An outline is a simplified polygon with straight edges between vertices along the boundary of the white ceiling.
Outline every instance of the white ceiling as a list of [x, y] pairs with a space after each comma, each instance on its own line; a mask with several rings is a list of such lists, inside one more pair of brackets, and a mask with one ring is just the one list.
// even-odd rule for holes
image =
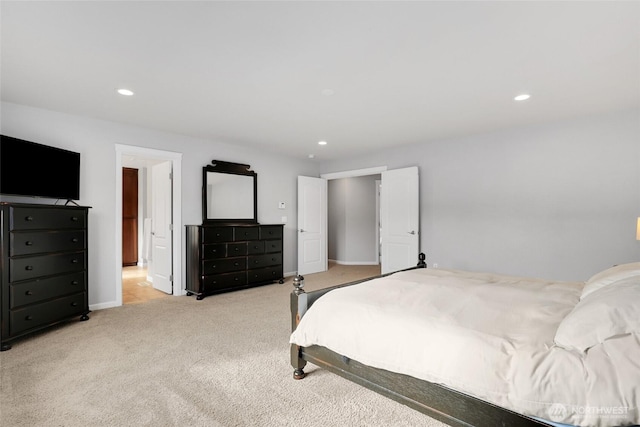
[[[127, 1], [16, 2], [3, 0], [0, 4], [1, 34], [1, 100], [136, 125], [154, 129], [281, 152], [304, 158], [313, 152], [320, 161], [400, 144], [423, 142], [640, 106], [640, 1], [579, 2], [575, 1], [542, 2], [330, 1], [234, 1]], [[523, 91], [532, 94], [529, 100], [518, 104], [512, 98]], [[136, 96], [124, 97], [114, 91], [121, 86], [132, 89]], [[316, 145], [321, 138], [329, 142], [324, 148]]]

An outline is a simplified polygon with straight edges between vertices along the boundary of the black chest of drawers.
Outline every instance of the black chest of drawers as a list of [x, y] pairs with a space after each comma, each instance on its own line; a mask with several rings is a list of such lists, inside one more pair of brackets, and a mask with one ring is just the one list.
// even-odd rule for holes
[[277, 282], [283, 283], [283, 225], [255, 225], [220, 225], [210, 226], [186, 225], [186, 264], [187, 269], [186, 280], [187, 295], [196, 295], [199, 300], [208, 295]]
[[0, 212], [1, 254], [2, 271], [0, 279], [0, 344], [2, 350], [10, 349], [10, 341], [28, 334], [54, 325], [77, 316], [86, 321], [88, 317], [87, 235], [88, 207], [2, 203]]

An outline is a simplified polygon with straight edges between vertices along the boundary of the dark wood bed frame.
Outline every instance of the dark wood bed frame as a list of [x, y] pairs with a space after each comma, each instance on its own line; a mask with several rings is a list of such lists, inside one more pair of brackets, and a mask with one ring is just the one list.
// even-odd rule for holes
[[[320, 346], [302, 347], [291, 344], [291, 362], [294, 369], [293, 379], [301, 379], [305, 377], [304, 367], [307, 363], [311, 363], [419, 411], [433, 418], [452, 426], [506, 427], [510, 426], [527, 427], [552, 425], [517, 413], [447, 387], [405, 375], [370, 367]], [[306, 293], [300, 285], [300, 281], [296, 278], [294, 282], [294, 290], [291, 295], [292, 332], [296, 328], [300, 320], [316, 300], [329, 291], [346, 286], [351, 286], [371, 279], [359, 280]], [[426, 268], [424, 261], [424, 254], [420, 254], [420, 261], [417, 266], [409, 269]], [[390, 273], [375, 277], [385, 277]]]

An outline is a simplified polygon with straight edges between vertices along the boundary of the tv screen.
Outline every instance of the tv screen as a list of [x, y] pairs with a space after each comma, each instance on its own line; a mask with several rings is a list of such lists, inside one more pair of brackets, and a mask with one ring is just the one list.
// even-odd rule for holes
[[27, 141], [3, 135], [0, 135], [0, 194], [50, 198], [72, 200], [79, 200], [80, 174], [80, 153], [75, 152]]

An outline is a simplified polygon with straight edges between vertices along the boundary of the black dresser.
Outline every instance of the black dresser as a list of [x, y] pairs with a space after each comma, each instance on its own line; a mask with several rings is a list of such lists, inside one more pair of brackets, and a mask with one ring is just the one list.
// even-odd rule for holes
[[77, 316], [82, 320], [88, 320], [88, 312], [87, 237], [88, 207], [6, 203], [0, 203], [1, 261], [3, 266], [0, 281], [0, 308], [1, 312], [0, 343], [2, 351], [11, 348], [10, 342], [27, 334], [49, 327]]
[[208, 295], [277, 282], [283, 283], [283, 224], [270, 225], [252, 224], [233, 224], [231, 225], [186, 225], [186, 269], [187, 267], [186, 284], [187, 295], [196, 295], [199, 300]]

